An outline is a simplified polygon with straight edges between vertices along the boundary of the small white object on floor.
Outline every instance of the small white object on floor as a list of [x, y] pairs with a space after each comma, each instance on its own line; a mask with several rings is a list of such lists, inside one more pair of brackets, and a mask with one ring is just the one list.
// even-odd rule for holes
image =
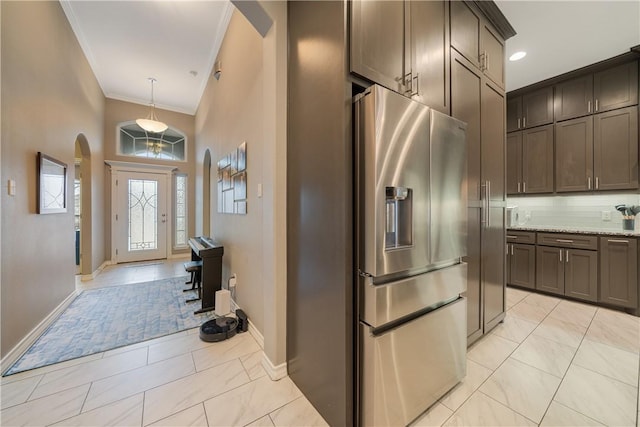
[[230, 304], [230, 291], [225, 289], [216, 291], [215, 296], [215, 310], [216, 315], [220, 316], [224, 316], [229, 313], [230, 313], [231, 309]]

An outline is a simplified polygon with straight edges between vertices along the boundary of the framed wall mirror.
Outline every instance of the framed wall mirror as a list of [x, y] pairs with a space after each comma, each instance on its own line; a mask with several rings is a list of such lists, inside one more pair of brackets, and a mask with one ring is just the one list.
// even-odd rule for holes
[[38, 151], [37, 158], [37, 205], [39, 214], [62, 213], [67, 212], [67, 165], [64, 163]]

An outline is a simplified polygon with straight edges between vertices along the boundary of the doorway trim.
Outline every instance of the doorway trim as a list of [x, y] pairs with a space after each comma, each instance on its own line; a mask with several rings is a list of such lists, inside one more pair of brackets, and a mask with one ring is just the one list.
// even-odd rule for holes
[[91, 274], [93, 267], [92, 244], [92, 181], [91, 158], [91, 153], [89, 144], [84, 134], [81, 133], [77, 135], [75, 142], [75, 149], [76, 155], [80, 155], [81, 194], [80, 247], [80, 270], [81, 278]]
[[209, 149], [207, 147], [205, 154], [203, 165], [203, 230], [202, 235], [207, 236], [211, 236], [211, 226], [210, 228], [211, 220], [211, 154]]
[[109, 166], [111, 174], [111, 184], [110, 189], [111, 193], [110, 224], [111, 234], [111, 260], [113, 264], [118, 262], [116, 251], [117, 234], [118, 230], [115, 226], [118, 203], [117, 201], [118, 193], [114, 191], [119, 174], [126, 172], [165, 174], [167, 179], [166, 192], [166, 199], [168, 204], [167, 215], [167, 222], [170, 228], [167, 232], [166, 247], [167, 259], [172, 255], [173, 228], [171, 224], [173, 224], [172, 213], [173, 198], [171, 192], [173, 187], [171, 179], [174, 171], [179, 168], [173, 166], [128, 162], [109, 160], [104, 161]]

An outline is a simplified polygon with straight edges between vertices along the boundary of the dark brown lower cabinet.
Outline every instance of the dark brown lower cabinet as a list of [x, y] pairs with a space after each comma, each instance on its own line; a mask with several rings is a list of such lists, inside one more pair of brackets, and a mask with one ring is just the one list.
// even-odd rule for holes
[[533, 289], [535, 289], [536, 249], [535, 245], [517, 244], [508, 244], [507, 263], [507, 283], [511, 285]]
[[598, 298], [598, 251], [574, 249], [565, 249], [565, 295], [578, 299], [587, 301], [596, 302]]
[[564, 266], [563, 257], [565, 249], [553, 247], [536, 246], [536, 289], [560, 295], [564, 295]]
[[627, 308], [638, 308], [638, 243], [636, 239], [632, 238], [626, 238], [600, 237], [600, 291], [598, 301], [604, 303]]
[[555, 247], [537, 246], [536, 263], [536, 289], [560, 295], [564, 295], [587, 301], [597, 301], [598, 297], [598, 251], [575, 249], [568, 249]]

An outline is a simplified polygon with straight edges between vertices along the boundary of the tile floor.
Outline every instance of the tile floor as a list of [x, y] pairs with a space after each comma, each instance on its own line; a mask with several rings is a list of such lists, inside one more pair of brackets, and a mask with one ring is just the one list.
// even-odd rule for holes
[[[213, 344], [199, 341], [197, 328], [169, 336], [2, 378], [0, 385], [0, 425], [27, 425], [210, 426], [314, 426], [327, 424], [288, 377], [276, 382], [270, 380], [261, 365], [262, 351], [250, 333], [238, 335], [232, 340]], [[518, 426], [522, 425], [561, 426], [637, 426], [639, 414], [638, 380], [640, 344], [640, 318], [614, 311], [508, 288], [506, 321], [468, 349], [468, 376], [412, 425], [419, 426]], [[158, 263], [144, 263], [108, 267], [92, 281], [76, 283], [79, 290], [145, 281], [183, 274], [181, 259]]]
[[412, 425], [428, 426], [637, 426], [640, 418], [639, 376], [640, 330], [640, 318], [620, 312], [524, 291], [513, 288], [507, 288], [507, 314], [504, 322], [470, 348], [467, 354], [468, 370], [466, 379], [446, 395]]
[[[196, 328], [168, 336], [5, 377], [0, 380], [0, 426], [30, 425], [102, 426], [326, 426], [327, 424], [289, 378], [271, 382], [261, 364], [263, 353], [258, 343], [249, 333], [239, 334], [230, 340], [217, 343], [201, 342]], [[107, 267], [92, 281], [75, 283], [78, 289], [87, 289], [148, 281], [161, 278], [184, 275], [183, 258], [159, 263], [139, 263]]]

